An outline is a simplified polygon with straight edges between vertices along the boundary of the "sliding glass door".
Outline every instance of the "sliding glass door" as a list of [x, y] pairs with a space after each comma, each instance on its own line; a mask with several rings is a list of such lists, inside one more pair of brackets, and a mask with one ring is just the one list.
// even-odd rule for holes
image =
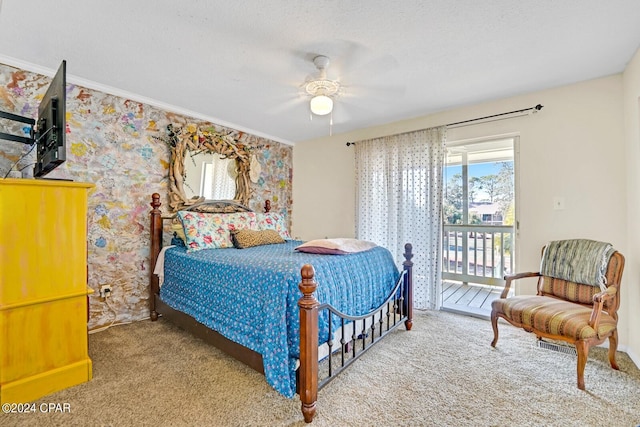
[[504, 138], [471, 142], [448, 143], [444, 175], [445, 187], [443, 205], [443, 304], [445, 308], [452, 306], [485, 309], [490, 306], [490, 301], [504, 284], [503, 276], [514, 271], [515, 229], [516, 222], [515, 211], [515, 149], [517, 145], [517, 137]]

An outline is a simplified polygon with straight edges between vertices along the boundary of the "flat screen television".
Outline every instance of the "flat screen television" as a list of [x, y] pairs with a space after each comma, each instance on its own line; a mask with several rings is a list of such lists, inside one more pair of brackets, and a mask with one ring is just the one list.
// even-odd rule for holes
[[37, 152], [36, 163], [34, 167], [34, 177], [43, 177], [66, 160], [66, 61], [63, 60], [51, 82], [38, 108], [38, 116], [34, 138]]

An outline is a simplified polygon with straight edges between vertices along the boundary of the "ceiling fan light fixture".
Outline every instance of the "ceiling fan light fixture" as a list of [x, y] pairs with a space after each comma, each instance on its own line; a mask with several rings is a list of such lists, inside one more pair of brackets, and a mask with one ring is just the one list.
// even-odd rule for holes
[[333, 106], [333, 100], [329, 97], [325, 95], [318, 95], [313, 97], [310, 101], [310, 108], [312, 113], [318, 115], [326, 115], [332, 112]]

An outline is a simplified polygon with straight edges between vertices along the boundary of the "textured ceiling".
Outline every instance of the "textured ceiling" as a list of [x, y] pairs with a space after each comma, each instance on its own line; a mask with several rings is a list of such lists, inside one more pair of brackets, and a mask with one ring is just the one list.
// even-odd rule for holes
[[640, 0], [540, 0], [536, 1], [478, 0], [327, 0], [305, 1], [275, 0], [216, 1], [206, 0], [116, 0], [104, 1], [68, 0], [0, 0], [0, 63], [32, 65], [53, 74], [62, 59], [66, 59], [69, 81], [94, 83], [216, 122], [284, 142], [296, 142], [329, 135], [329, 117], [309, 117], [308, 97], [301, 92], [301, 84], [316, 71], [311, 59], [318, 53], [332, 58], [327, 77], [339, 80], [344, 88], [334, 104], [333, 134], [414, 117], [448, 109], [539, 90], [621, 72], [640, 44]]

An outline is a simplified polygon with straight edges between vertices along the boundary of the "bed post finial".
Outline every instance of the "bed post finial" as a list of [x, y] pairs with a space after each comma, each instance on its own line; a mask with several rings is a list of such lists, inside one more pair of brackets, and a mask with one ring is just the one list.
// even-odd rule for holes
[[407, 318], [405, 321], [405, 326], [407, 330], [411, 330], [412, 326], [413, 297], [413, 287], [412, 274], [413, 262], [410, 260], [413, 258], [412, 247], [411, 243], [405, 243], [405, 251], [403, 255], [406, 259], [403, 263], [403, 267], [406, 273], [404, 280], [405, 292], [404, 290], [406, 307], [405, 311]]
[[154, 273], [155, 266], [162, 244], [162, 228], [163, 228], [161, 212], [159, 208], [161, 207], [160, 196], [158, 193], [153, 193], [152, 198], [151, 207], [153, 208], [150, 213], [150, 232], [151, 236], [150, 259], [149, 272], [150, 276], [149, 281], [150, 285], [149, 294], [150, 298], [149, 302], [150, 306], [150, 317], [152, 321], [158, 320], [158, 314], [155, 309], [155, 297], [158, 292], [159, 294], [159, 285], [158, 278]]
[[300, 359], [298, 391], [301, 401], [301, 409], [306, 423], [311, 423], [316, 413], [316, 406], [318, 386], [318, 309], [319, 303], [313, 295], [317, 287], [314, 277], [315, 273], [313, 266], [306, 264], [301, 269], [302, 280], [298, 286], [303, 295], [298, 302], [300, 318]]
[[151, 205], [154, 210], [157, 210], [161, 205], [160, 199], [160, 195], [157, 193], [153, 193], [152, 196], [152, 201], [150, 205]]
[[267, 213], [269, 213], [271, 209], [271, 203], [269, 199], [268, 198], [265, 202], [264, 208], [264, 212]]

